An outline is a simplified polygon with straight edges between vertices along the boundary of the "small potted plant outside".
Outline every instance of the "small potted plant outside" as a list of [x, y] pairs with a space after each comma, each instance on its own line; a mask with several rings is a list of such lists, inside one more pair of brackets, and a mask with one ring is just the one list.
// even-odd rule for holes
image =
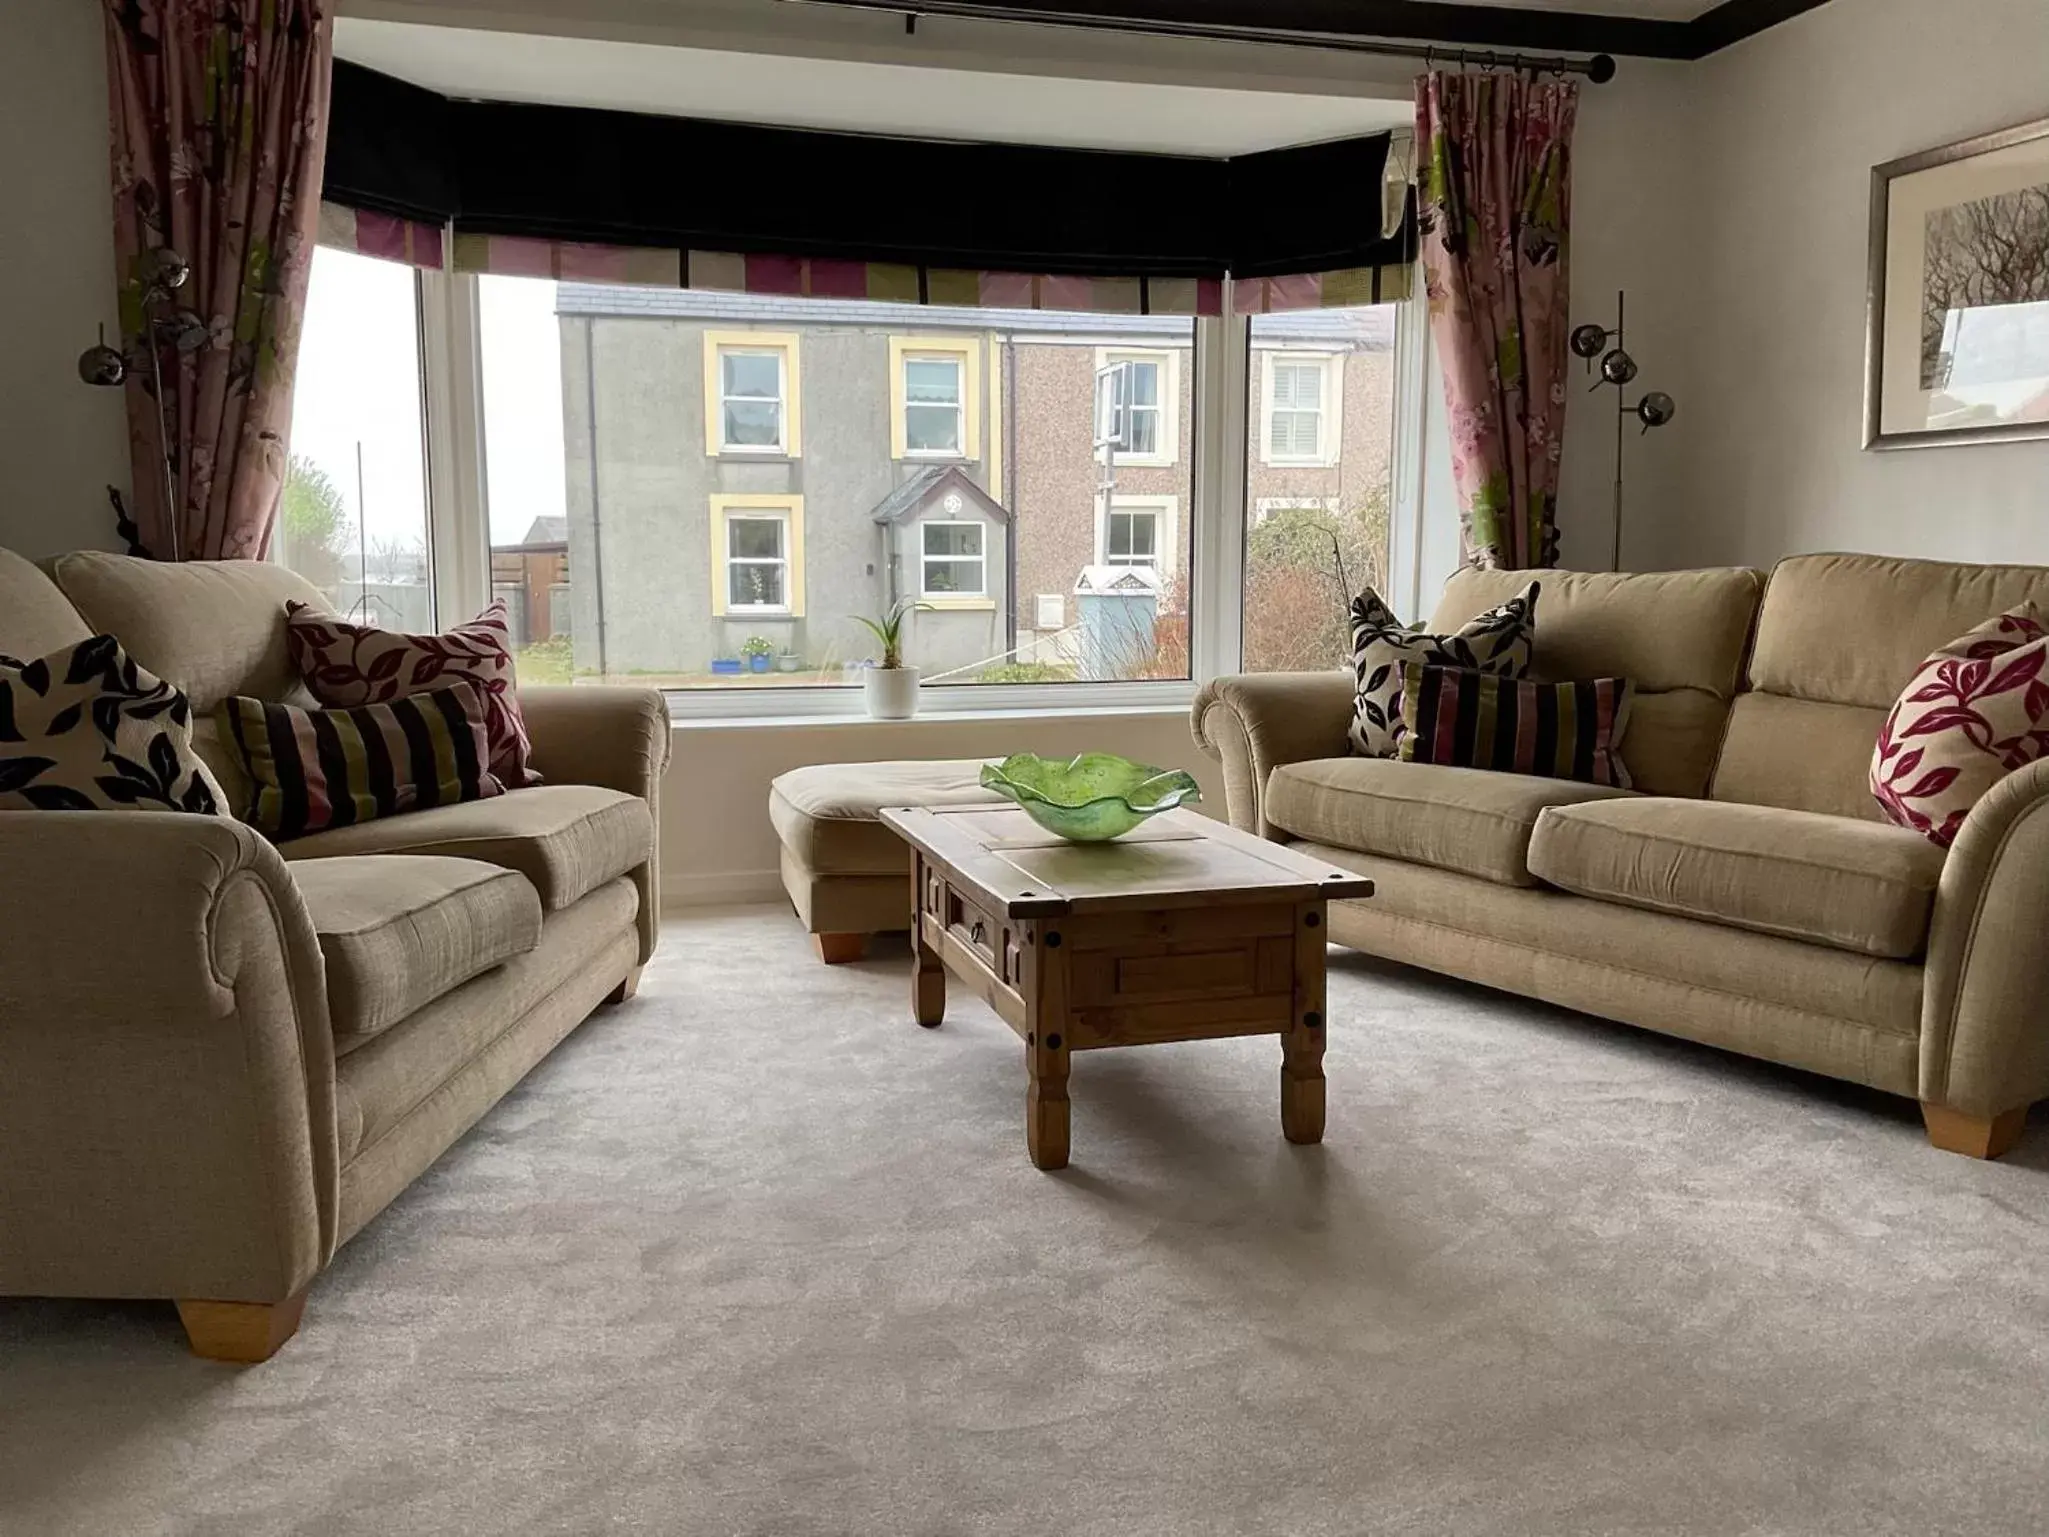
[[777, 665], [780, 672], [787, 674], [795, 673], [800, 670], [801, 662], [800, 656], [795, 651], [784, 651], [777, 657]]
[[910, 613], [930, 607], [924, 603], [902, 598], [876, 617], [856, 616], [881, 642], [882, 656], [866, 670], [864, 680], [865, 700], [870, 717], [883, 720], [909, 719], [915, 715], [918, 702], [919, 669], [905, 665], [902, 654], [903, 626]]
[[713, 659], [710, 670], [714, 676], [732, 676], [741, 674], [744, 670], [744, 665], [738, 658], [722, 657]]
[[742, 656], [753, 673], [765, 673], [770, 670], [775, 646], [765, 637], [757, 634], [748, 637], [741, 647]]

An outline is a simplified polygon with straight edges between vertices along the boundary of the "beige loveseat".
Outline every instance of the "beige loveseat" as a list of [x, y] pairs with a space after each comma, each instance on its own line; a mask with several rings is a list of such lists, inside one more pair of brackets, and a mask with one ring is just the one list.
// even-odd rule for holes
[[1880, 721], [1916, 667], [1937, 647], [2023, 600], [2049, 605], [2049, 570], [1823, 554], [1786, 560], [1769, 575], [1726, 569], [1638, 575], [1461, 571], [1448, 585], [1430, 628], [1452, 628], [1541, 576], [1534, 667], [1540, 678], [1630, 676], [1641, 689], [1621, 750], [1638, 783], [1635, 793], [1479, 771], [1346, 756], [1352, 680], [1338, 673], [1230, 677], [1205, 688], [1193, 709], [1197, 740], [1223, 763], [1233, 822], [1378, 879], [1375, 899], [1333, 907], [1332, 938], [1373, 954], [1916, 1098], [1937, 1146], [1989, 1158], [2017, 1139], [2030, 1102], [2049, 1094], [2049, 814], [2049, 761], [2012, 773], [1976, 806], [1949, 854], [1881, 818], [1865, 784]]
[[[519, 696], [544, 785], [311, 836], [279, 847], [230, 818], [143, 811], [0, 813], [0, 1295], [176, 1298], [195, 1350], [225, 1359], [262, 1360], [295, 1329], [309, 1284], [335, 1253], [599, 1004], [629, 996], [656, 939], [655, 802], [669, 739], [664, 704], [652, 690], [526, 689]], [[0, 550], [0, 653], [31, 659], [103, 630], [118, 636], [141, 666], [185, 689], [198, 713], [232, 693], [304, 702], [284, 649], [284, 601], [321, 599], [291, 572], [257, 563], [166, 565], [91, 552], [59, 557], [43, 571]], [[203, 718], [194, 739], [233, 797], [243, 782]]]

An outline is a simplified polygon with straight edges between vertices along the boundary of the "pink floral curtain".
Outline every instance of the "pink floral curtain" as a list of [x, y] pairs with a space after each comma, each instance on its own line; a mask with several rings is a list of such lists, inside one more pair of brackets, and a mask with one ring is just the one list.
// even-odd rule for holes
[[1520, 76], [1430, 74], [1417, 80], [1416, 99], [1421, 244], [1433, 336], [1442, 362], [1468, 563], [1492, 567], [1549, 567], [1557, 562], [1556, 502], [1565, 408], [1569, 321], [1570, 148], [1578, 91], [1571, 82], [1534, 82]]
[[[151, 368], [130, 368], [128, 399], [136, 522], [143, 547], [160, 559], [260, 558], [267, 554], [283, 479], [298, 338], [318, 217], [331, 69], [331, 22], [325, 0], [105, 0], [108, 40], [115, 240], [124, 340], [131, 359], [158, 349], [176, 504], [169, 507]], [[144, 297], [163, 247], [190, 264], [187, 281], [145, 311]]]

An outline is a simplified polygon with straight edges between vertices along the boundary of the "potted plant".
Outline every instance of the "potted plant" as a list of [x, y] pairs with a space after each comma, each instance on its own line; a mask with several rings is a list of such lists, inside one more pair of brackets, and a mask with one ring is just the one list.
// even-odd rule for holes
[[744, 665], [738, 658], [720, 657], [713, 660], [711, 664], [711, 673], [716, 676], [732, 676], [744, 672]]
[[751, 671], [755, 673], [769, 672], [775, 647], [766, 637], [756, 634], [747, 638], [741, 648], [742, 655]]
[[884, 720], [909, 719], [917, 713], [919, 669], [904, 664], [902, 653], [903, 624], [911, 613], [931, 606], [922, 602], [902, 598], [875, 617], [854, 616], [877, 637], [882, 647], [882, 657], [866, 670], [864, 681], [865, 700], [870, 717]]
[[797, 652], [785, 650], [777, 658], [778, 671], [789, 674], [800, 671], [801, 659]]

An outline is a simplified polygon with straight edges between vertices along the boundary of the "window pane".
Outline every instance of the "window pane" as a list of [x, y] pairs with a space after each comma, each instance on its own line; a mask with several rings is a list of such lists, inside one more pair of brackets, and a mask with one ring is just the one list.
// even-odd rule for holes
[[727, 522], [730, 556], [734, 558], [780, 558], [782, 554], [782, 536], [785, 525], [782, 519], [729, 517]]
[[429, 631], [435, 627], [427, 504], [416, 279], [409, 267], [322, 247], [314, 252], [294, 395], [289, 464], [272, 557], [311, 580], [340, 612], [388, 628]]
[[1133, 405], [1142, 407], [1155, 406], [1159, 403], [1159, 368], [1156, 363], [1135, 361], [1128, 364], [1130, 381], [1130, 400]]
[[1130, 445], [1127, 452], [1141, 456], [1151, 456], [1158, 453], [1159, 412], [1156, 408], [1135, 407], [1131, 412], [1129, 426]]
[[951, 360], [914, 359], [905, 361], [906, 400], [912, 402], [955, 404], [960, 401], [960, 364]]
[[[520, 594], [521, 677], [701, 689], [857, 686], [877, 644], [852, 617], [922, 593], [984, 598], [982, 605], [913, 613], [905, 631], [906, 657], [938, 684], [1187, 676], [1189, 454], [1174, 468], [1119, 463], [1117, 495], [1170, 500], [1178, 511], [1150, 532], [1159, 590], [1104, 595], [1088, 588], [1103, 536], [1091, 417], [1097, 357], [1154, 353], [1152, 422], [1159, 443], [1190, 419], [1195, 327], [1192, 319], [910, 305], [566, 283], [491, 276], [481, 278], [485, 409], [494, 567], [501, 590]], [[772, 355], [706, 341], [745, 326], [793, 338], [788, 370]], [[902, 462], [892, 438], [898, 410], [908, 445], [945, 463]], [[706, 346], [720, 348], [713, 400], [703, 401]], [[916, 354], [958, 337], [975, 338], [972, 355]], [[731, 497], [789, 499], [772, 517]], [[756, 636], [773, 652], [764, 672], [748, 658]], [[964, 407], [978, 399], [971, 442]]]
[[775, 399], [780, 396], [780, 359], [774, 354], [727, 351], [722, 354], [725, 377], [725, 392], [728, 397], [738, 396]]
[[952, 453], [960, 451], [961, 413], [957, 407], [949, 405], [908, 404], [905, 409], [905, 435], [907, 451], [914, 452]]
[[768, 607], [781, 608], [786, 606], [786, 568], [779, 562], [748, 562], [734, 561], [729, 564], [728, 577], [729, 604], [734, 607]]
[[[1243, 664], [1248, 671], [1314, 670], [1350, 665], [1349, 601], [1366, 586], [1385, 591], [1389, 544], [1389, 495], [1393, 421], [1395, 305], [1253, 316], [1251, 327], [1255, 395], [1264, 376], [1274, 399], [1253, 401], [1255, 431], [1264, 412], [1270, 464], [1255, 456], [1248, 466], [1246, 572], [1243, 600]], [[1332, 354], [1328, 364], [1289, 361], [1268, 351], [1291, 345]]]
[[776, 403], [741, 400], [728, 400], [725, 405], [725, 443], [743, 446], [776, 446], [780, 440], [780, 408]]
[[980, 525], [958, 524], [926, 524], [923, 531], [925, 553], [932, 557], [954, 556], [979, 557], [982, 552], [982, 529]]

